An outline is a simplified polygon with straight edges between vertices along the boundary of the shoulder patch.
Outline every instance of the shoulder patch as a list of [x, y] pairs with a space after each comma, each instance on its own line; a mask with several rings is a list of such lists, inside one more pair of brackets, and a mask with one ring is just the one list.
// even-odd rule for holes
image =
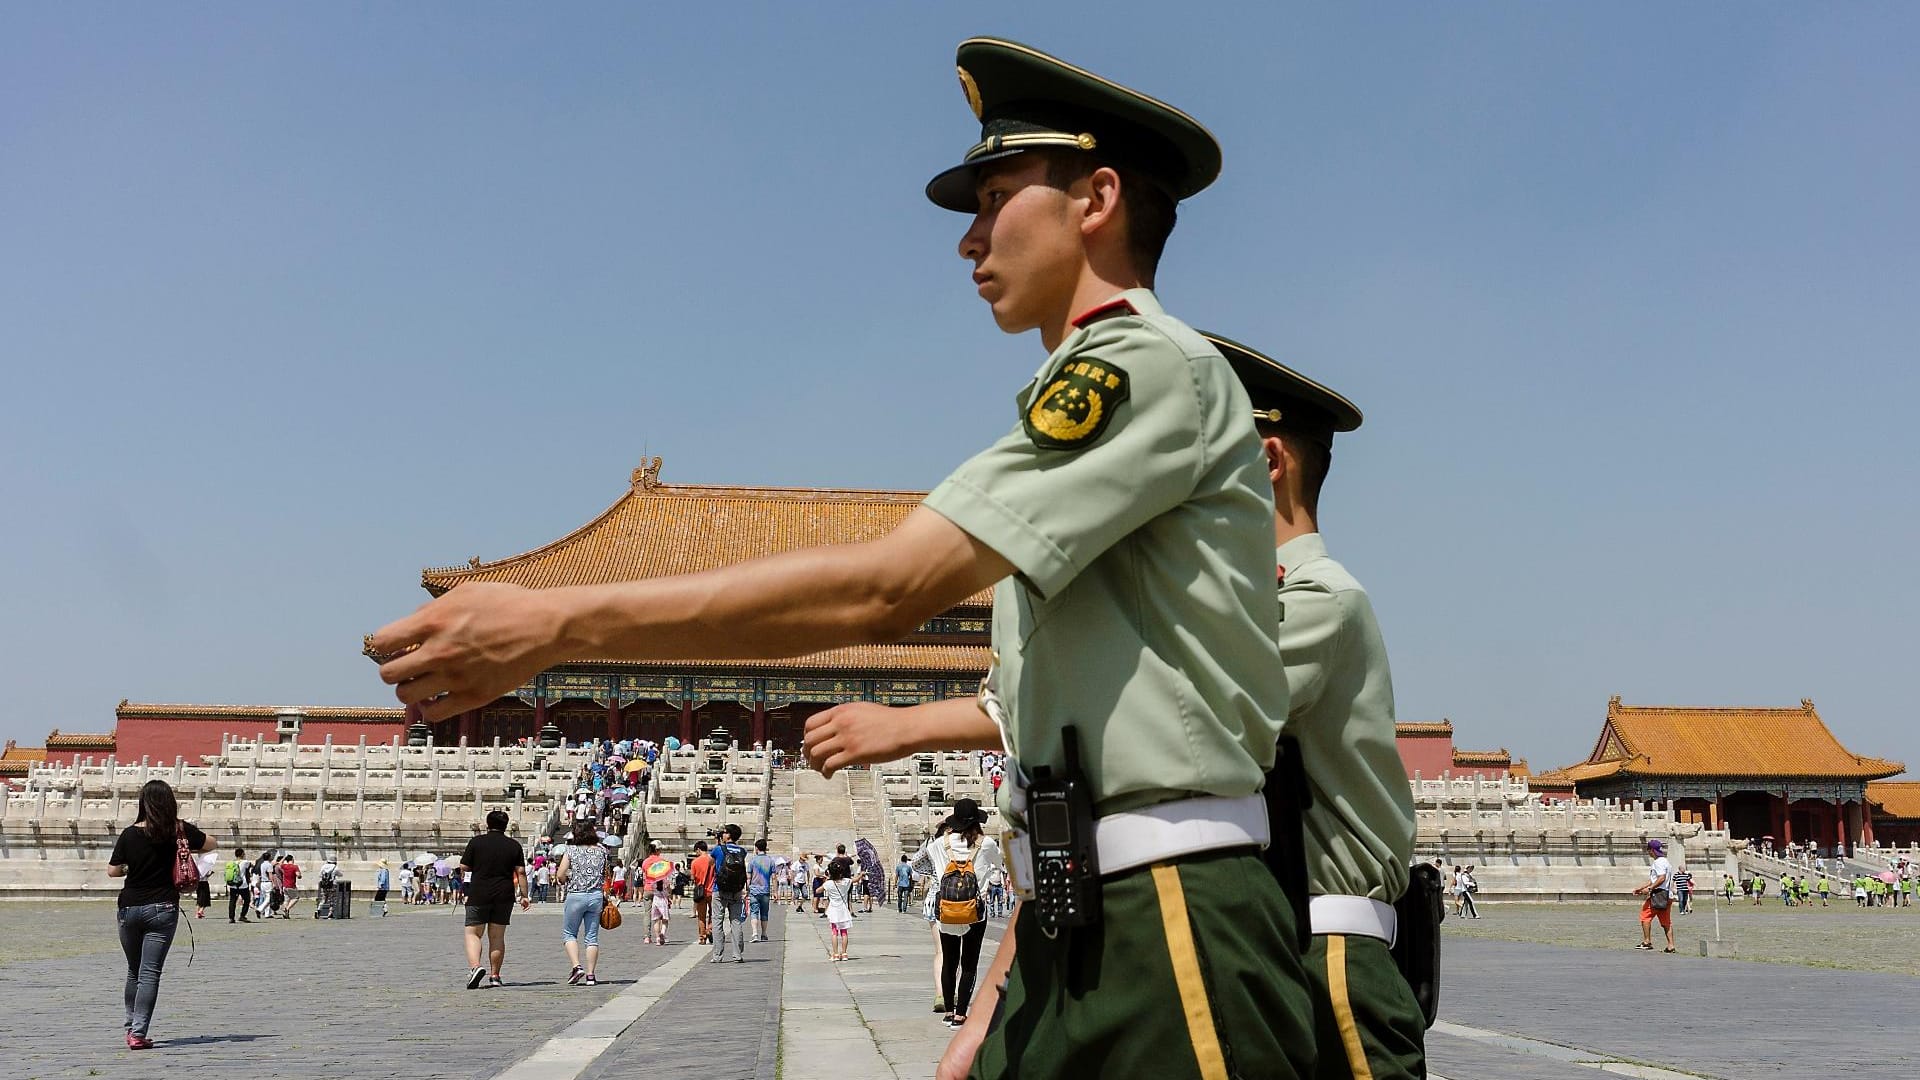
[[1023, 418], [1024, 429], [1035, 444], [1044, 449], [1078, 450], [1095, 442], [1111, 420], [1117, 408], [1129, 396], [1129, 377], [1124, 370], [1113, 364], [1090, 358], [1075, 360], [1065, 365], [1049, 379], [1044, 389], [1034, 397]]

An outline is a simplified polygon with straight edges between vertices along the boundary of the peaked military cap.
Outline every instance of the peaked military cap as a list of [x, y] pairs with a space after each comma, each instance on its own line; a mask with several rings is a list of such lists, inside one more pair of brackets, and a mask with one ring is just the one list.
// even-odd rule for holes
[[1253, 349], [1216, 334], [1202, 330], [1201, 334], [1221, 352], [1237, 375], [1251, 399], [1257, 423], [1271, 423], [1330, 447], [1335, 433], [1356, 430], [1364, 420], [1361, 411], [1349, 399], [1322, 384]]
[[976, 172], [980, 165], [1032, 149], [1054, 147], [1090, 152], [1105, 164], [1126, 169], [1160, 187], [1177, 202], [1212, 184], [1222, 166], [1220, 145], [1198, 121], [1176, 108], [1028, 46], [1001, 39], [978, 37], [961, 42], [957, 51], [958, 78], [969, 105], [982, 126], [980, 140], [965, 153], [962, 164], [939, 173], [926, 187], [928, 198], [942, 208], [970, 214], [977, 212]]

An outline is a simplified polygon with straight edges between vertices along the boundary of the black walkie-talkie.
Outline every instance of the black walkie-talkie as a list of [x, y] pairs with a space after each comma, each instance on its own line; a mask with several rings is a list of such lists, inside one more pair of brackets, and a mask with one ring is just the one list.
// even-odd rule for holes
[[1101, 897], [1092, 800], [1086, 776], [1081, 772], [1076, 729], [1068, 725], [1062, 732], [1066, 766], [1058, 775], [1048, 766], [1034, 766], [1026, 792], [1032, 856], [1033, 910], [1043, 931], [1056, 934], [1060, 929], [1097, 923], [1101, 915]]

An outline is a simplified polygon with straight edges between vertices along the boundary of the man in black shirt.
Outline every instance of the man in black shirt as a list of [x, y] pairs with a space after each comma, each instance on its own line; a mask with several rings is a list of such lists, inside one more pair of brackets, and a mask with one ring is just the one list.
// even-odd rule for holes
[[[472, 878], [466, 895], [465, 938], [467, 960], [471, 970], [466, 987], [476, 989], [485, 981], [491, 986], [502, 986], [501, 970], [505, 951], [505, 934], [516, 900], [524, 910], [531, 905], [526, 889], [525, 858], [521, 844], [505, 834], [510, 819], [504, 811], [494, 810], [487, 815], [487, 832], [474, 837], [467, 846], [458, 865], [461, 873], [471, 872]], [[483, 941], [489, 965], [483, 964]]]

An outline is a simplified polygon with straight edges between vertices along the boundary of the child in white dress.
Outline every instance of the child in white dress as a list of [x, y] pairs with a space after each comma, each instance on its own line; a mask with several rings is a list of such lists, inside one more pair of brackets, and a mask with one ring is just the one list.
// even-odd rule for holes
[[853, 918], [849, 903], [852, 881], [850, 871], [846, 863], [836, 860], [828, 868], [829, 879], [822, 888], [827, 903], [826, 916], [830, 928], [829, 957], [836, 962], [848, 959], [848, 937]]

